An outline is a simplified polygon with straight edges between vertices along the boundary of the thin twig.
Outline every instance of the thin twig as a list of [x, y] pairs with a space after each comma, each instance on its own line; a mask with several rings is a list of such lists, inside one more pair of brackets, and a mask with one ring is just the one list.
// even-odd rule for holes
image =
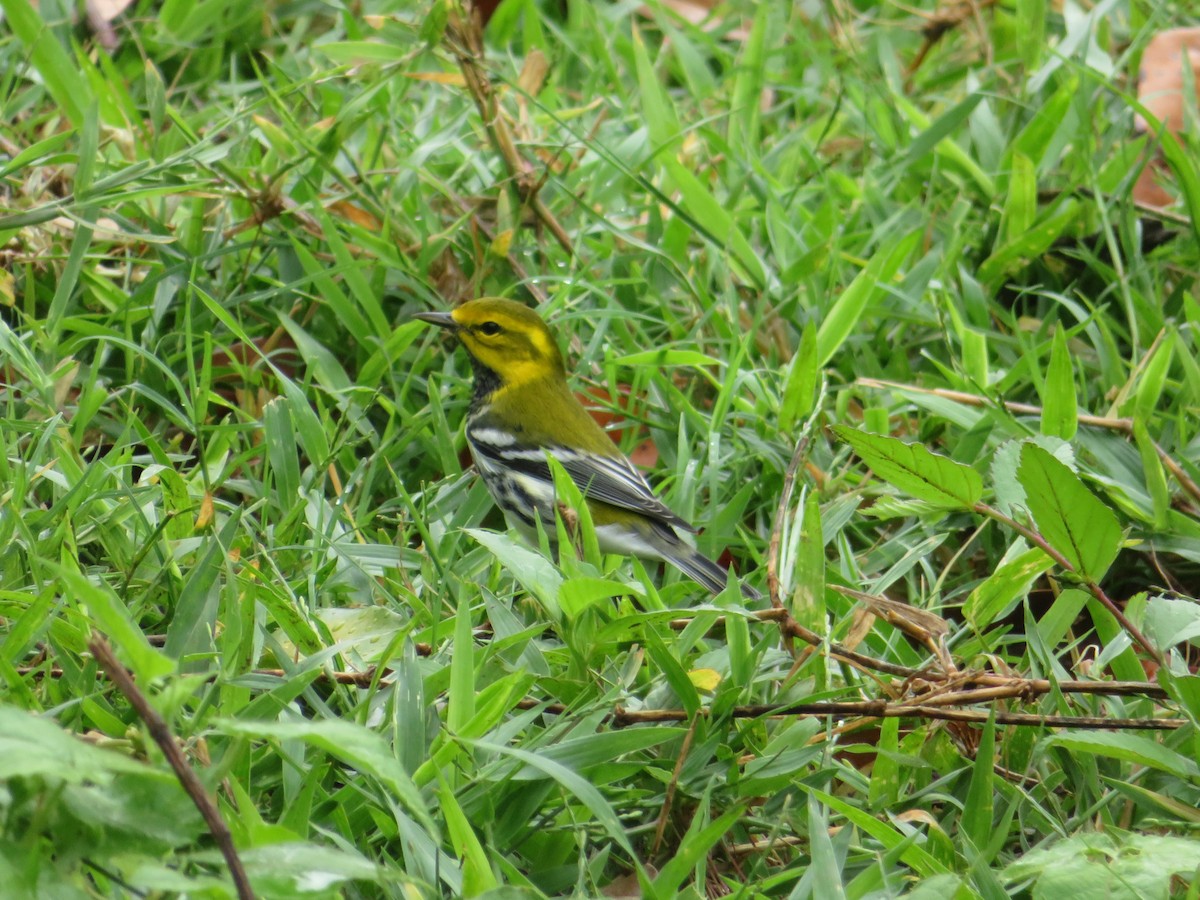
[[651, 857], [656, 858], [661, 848], [666, 826], [680, 777], [693, 741], [699, 717], [692, 720], [684, 739], [670, 780], [667, 786], [662, 806], [656, 827], [654, 841], [652, 845]]
[[1168, 696], [1166, 689], [1157, 683], [1129, 681], [1082, 681], [1074, 680], [1054, 682], [1043, 679], [1025, 679], [988, 673], [972, 675], [967, 683], [981, 685], [1001, 685], [1016, 681], [1026, 695], [1045, 694], [1056, 690], [1064, 694], [1098, 694], [1110, 696], [1141, 696], [1164, 699]]
[[[799, 716], [845, 716], [877, 718], [910, 718], [985, 723], [994, 715], [997, 724], [1008, 725], [1095, 729], [1172, 730], [1188, 724], [1183, 719], [1126, 718], [1044, 715], [970, 709], [947, 709], [932, 705], [878, 701], [835, 701], [792, 704], [767, 704], [736, 707], [728, 712], [734, 718], [757, 718]], [[683, 709], [627, 710], [619, 707], [605, 718], [616, 727], [671, 722], [688, 721], [691, 715]], [[516, 704], [519, 709], [539, 709], [548, 714], [557, 715], [567, 712], [565, 705], [526, 699]], [[707, 716], [710, 710], [704, 709], [700, 713]]]
[[[965, 688], [1002, 688], [1006, 696], [1029, 697], [1051, 693], [1115, 696], [1139, 696], [1164, 700], [1168, 696], [1167, 690], [1155, 682], [1121, 681], [1091, 681], [1067, 680], [1054, 682], [1044, 679], [1026, 679], [1022, 677], [992, 673], [959, 673], [955, 683]], [[881, 669], [879, 661], [831, 643], [830, 656], [866, 669], [882, 670], [900, 677], [934, 682], [945, 678], [945, 674], [934, 670], [921, 670], [887, 664]], [[376, 678], [377, 668], [373, 667], [363, 672], [345, 671], [321, 671], [315, 679], [317, 683], [331, 683], [369, 688]], [[45, 668], [35, 665], [17, 667], [16, 672], [21, 677], [57, 679], [63, 677], [64, 671], [58, 667]], [[285, 679], [292, 673], [282, 669], [253, 669], [241, 675]], [[682, 630], [692, 620], [681, 619], [670, 622], [673, 630]], [[418, 655], [429, 656], [432, 650], [427, 645], [418, 645]], [[386, 678], [394, 673], [390, 668], [385, 668], [378, 677]], [[769, 618], [766, 614], [774, 611], [761, 611], [760, 618]]]
[[533, 176], [532, 168], [518, 151], [506, 118], [496, 98], [495, 90], [482, 64], [484, 57], [481, 22], [476, 11], [472, 8], [467, 11], [466, 18], [458, 17], [457, 25], [447, 29], [447, 35], [451, 37], [450, 45], [463, 76], [467, 88], [475, 102], [489, 137], [519, 192], [523, 203], [529, 206], [568, 254], [574, 254], [572, 241], [565, 230], [542, 200], [538, 191], [540, 184]]
[[127, 699], [168, 761], [177, 778], [201, 814], [226, 861], [240, 900], [253, 900], [254, 894], [228, 828], [214, 802], [204, 788], [194, 770], [190, 767], [163, 717], [156, 711], [135, 683], [131, 674], [116, 657], [106, 639], [97, 632], [88, 643], [89, 650], [113, 683]]
[[[790, 636], [798, 638], [816, 648], [826, 648], [830, 657], [854, 666], [864, 671], [878, 671], [904, 678], [923, 677], [926, 673], [922, 670], [887, 662], [847, 648], [835, 642], [827, 641], [819, 634], [798, 623], [785, 608], [773, 608], [748, 612], [750, 617], [762, 622], [777, 621]], [[669, 621], [671, 630], [682, 631], [691, 624], [693, 618], [682, 617]], [[725, 627], [725, 616], [713, 620], [710, 626], [714, 629]]]
[[[530, 274], [517, 254], [510, 249], [506, 258], [513, 271], [520, 279], [524, 288], [532, 295], [539, 305], [544, 305], [549, 301], [545, 292]], [[494, 241], [497, 232], [479, 216], [474, 218], [475, 225], [489, 242]], [[455, 194], [449, 196], [464, 213], [471, 212], [472, 206], [466, 199]]]

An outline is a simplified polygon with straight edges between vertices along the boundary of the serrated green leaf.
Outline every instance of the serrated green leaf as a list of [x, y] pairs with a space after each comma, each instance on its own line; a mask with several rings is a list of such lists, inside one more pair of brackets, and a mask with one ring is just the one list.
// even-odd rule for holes
[[1039, 532], [1071, 565], [1079, 574], [1094, 581], [1102, 577], [1117, 555], [1122, 541], [1122, 530], [1115, 514], [1090, 491], [1070, 469], [1036, 444], [1026, 443], [1021, 446], [1020, 463], [1017, 476], [1025, 492], [1025, 504]]
[[862, 432], [843, 426], [835, 426], [834, 432], [849, 445], [879, 477], [916, 498], [943, 507], [972, 509], [982, 496], [983, 484], [980, 475], [972, 469], [948, 458], [931, 452], [920, 444], [907, 444], [895, 438]]
[[[991, 473], [996, 507], [1007, 516], [1015, 515], [1015, 507], [1025, 508], [1025, 492], [1017, 477], [1020, 460], [1020, 450], [1025, 441], [1012, 440], [1001, 444], [993, 455]], [[1075, 465], [1074, 451], [1071, 445], [1058, 438], [1047, 435], [1035, 435], [1029, 439], [1051, 453], [1057, 459], [1073, 469]]]

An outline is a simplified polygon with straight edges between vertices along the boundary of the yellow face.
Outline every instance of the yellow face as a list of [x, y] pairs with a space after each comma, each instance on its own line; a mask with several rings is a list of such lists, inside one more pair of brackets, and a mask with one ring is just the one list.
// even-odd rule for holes
[[548, 327], [532, 309], [514, 301], [496, 298], [482, 298], [465, 303], [450, 313], [419, 313], [416, 318], [450, 329], [475, 361], [498, 377], [503, 386], [508, 387], [545, 377], [564, 377], [564, 365], [561, 354]]

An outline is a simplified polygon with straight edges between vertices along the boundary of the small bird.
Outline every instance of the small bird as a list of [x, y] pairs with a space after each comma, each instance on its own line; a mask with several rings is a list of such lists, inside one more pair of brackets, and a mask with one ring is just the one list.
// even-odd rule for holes
[[[461, 305], [452, 312], [417, 313], [415, 318], [449, 330], [469, 354], [473, 366], [474, 390], [465, 432], [477, 468], [488, 490], [512, 526], [529, 538], [536, 539], [537, 519], [549, 535], [555, 534], [556, 498], [548, 453], [563, 467], [586, 500], [600, 549], [607, 552], [667, 561], [714, 594], [725, 589], [728, 573], [687, 543], [679, 534], [698, 530], [666, 506], [575, 397], [568, 385], [563, 357], [549, 328], [535, 311], [517, 302], [498, 298], [480, 298]], [[760, 600], [760, 592], [742, 584], [743, 596]]]

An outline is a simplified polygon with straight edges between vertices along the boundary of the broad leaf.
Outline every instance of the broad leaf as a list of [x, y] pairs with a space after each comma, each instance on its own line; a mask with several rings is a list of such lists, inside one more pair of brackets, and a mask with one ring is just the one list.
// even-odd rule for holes
[[1042, 536], [1084, 577], [1096, 581], [1102, 577], [1117, 555], [1122, 539], [1122, 531], [1115, 514], [1090, 491], [1070, 469], [1036, 444], [1023, 444], [1017, 476], [1025, 492], [1025, 504]]
[[931, 452], [920, 444], [908, 444], [894, 438], [859, 431], [843, 426], [835, 426], [834, 432], [849, 444], [877, 475], [912, 496], [940, 507], [959, 508], [972, 508], [980, 499], [983, 489], [982, 478], [972, 468]]

